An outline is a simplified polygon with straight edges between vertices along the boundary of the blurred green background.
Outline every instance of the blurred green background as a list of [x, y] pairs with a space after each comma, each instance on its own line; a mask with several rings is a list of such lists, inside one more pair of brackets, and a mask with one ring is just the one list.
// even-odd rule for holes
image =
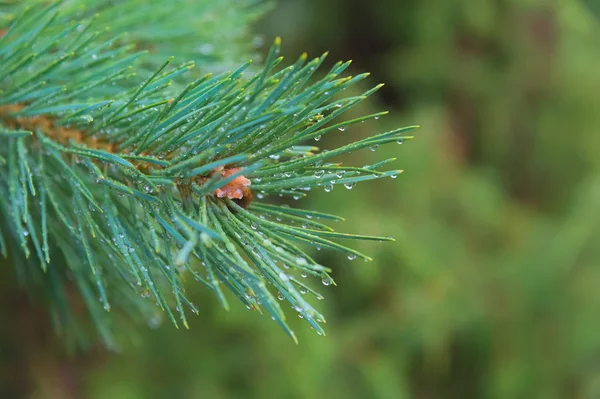
[[345, 257], [323, 251], [314, 254], [316, 261], [333, 267], [338, 287], [320, 287], [326, 299], [318, 304], [328, 318], [327, 337], [318, 336], [301, 320], [291, 320], [301, 342], [297, 346], [267, 317], [248, 311], [240, 304], [227, 313], [219, 309], [216, 298], [204, 291], [195, 293], [202, 315], [192, 319], [190, 331], [176, 331], [167, 322], [141, 333], [138, 346], [124, 348], [120, 355], [95, 351], [74, 359], [38, 356], [34, 365], [25, 359], [17, 366], [38, 376], [37, 398], [58, 397], [53, 387], [66, 378], [74, 389], [60, 391], [63, 397], [105, 399], [176, 398], [600, 398], [600, 46], [600, 22], [577, 0], [281, 0], [254, 29], [268, 44], [276, 34], [282, 37], [284, 54], [291, 60], [304, 50], [314, 57], [330, 49], [329, 64], [339, 59], [353, 59], [352, 73], [373, 72], [368, 84], [388, 84], [356, 114], [387, 108], [391, 116], [322, 138], [318, 145], [328, 149], [352, 139], [403, 125], [420, 124], [416, 140], [354, 155], [352, 162], [360, 165], [396, 155], [395, 167], [407, 171], [397, 179], [364, 183], [350, 192], [338, 187], [330, 193], [316, 192], [300, 205], [343, 215], [347, 221], [335, 227], [343, 231], [395, 236], [397, 243], [362, 243], [359, 248], [375, 257], [374, 263], [349, 262]]

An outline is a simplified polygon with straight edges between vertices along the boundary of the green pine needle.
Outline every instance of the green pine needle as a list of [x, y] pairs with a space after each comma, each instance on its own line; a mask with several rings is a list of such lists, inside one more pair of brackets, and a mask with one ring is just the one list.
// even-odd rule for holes
[[[208, 46], [194, 55], [190, 44], [200, 33], [177, 22], [194, 3], [147, 1], [140, 10], [138, 1], [110, 2], [75, 1], [41, 6], [47, 2], [31, 0], [25, 10], [15, 5], [2, 6], [14, 16], [0, 43], [0, 252], [11, 259], [23, 284], [39, 291], [56, 317], [57, 330], [65, 332], [75, 325], [71, 291], [76, 288], [105, 344], [114, 346], [114, 318], [109, 311], [117, 310], [133, 319], [152, 319], [159, 308], [176, 325], [188, 326], [186, 311], [199, 312], [186, 296], [183, 278], [187, 275], [214, 291], [224, 308], [229, 308], [228, 290], [250, 309], [266, 311], [294, 339], [280, 300], [284, 300], [321, 335], [324, 318], [309, 302], [309, 298], [323, 296], [297, 278], [311, 274], [326, 285], [334, 284], [327, 267], [314, 261], [298, 243], [341, 252], [350, 259], [369, 257], [337, 241], [343, 239], [388, 241], [392, 238], [339, 233], [325, 223], [343, 218], [268, 201], [273, 197], [304, 197], [312, 188], [321, 187], [328, 191], [338, 184], [351, 189], [357, 182], [397, 176], [402, 170], [379, 170], [395, 159], [361, 167], [330, 163], [334, 158], [369, 147], [409, 140], [409, 127], [369, 137], [329, 151], [322, 151], [308, 142], [380, 116], [383, 112], [347, 120], [340, 119], [345, 112], [375, 92], [380, 85], [356, 97], [343, 97], [342, 92], [368, 76], [340, 77], [350, 63], [337, 63], [320, 79], [313, 79], [326, 54], [308, 62], [305, 53], [289, 67], [280, 68], [279, 39], [273, 45], [261, 70], [252, 73], [249, 62], [231, 72], [223, 72], [225, 50], [234, 43], [211, 42], [215, 63], [207, 62]], [[218, 72], [196, 76], [192, 62], [171, 66], [189, 58]], [[201, 13], [190, 20], [203, 22], [207, 15]], [[255, 13], [249, 11], [242, 20], [250, 20]], [[178, 57], [163, 56], [167, 48]], [[127, 27], [130, 35], [119, 35]]]

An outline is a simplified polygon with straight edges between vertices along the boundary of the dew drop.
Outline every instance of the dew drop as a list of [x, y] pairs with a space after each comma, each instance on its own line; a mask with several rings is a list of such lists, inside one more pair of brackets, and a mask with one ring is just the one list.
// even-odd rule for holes
[[308, 263], [306, 259], [302, 257], [297, 257], [296, 260], [296, 264], [299, 266], [303, 266], [307, 264]]
[[344, 183], [344, 187], [349, 190], [351, 190], [355, 185], [355, 183], [353, 182], [351, 183]]
[[368, 148], [372, 151], [376, 151], [379, 145], [377, 144], [371, 146]]
[[338, 130], [343, 132], [344, 130], [345, 132], [346, 128], [345, 126], [342, 126], [338, 127]]
[[349, 260], [353, 260], [356, 259], [357, 255], [353, 253], [349, 253], [347, 256], [347, 257]]
[[321, 139], [321, 135], [317, 135], [319, 136], [315, 136], [314, 139], [315, 141], [319, 141]]
[[328, 184], [324, 186], [324, 190], [327, 192], [331, 192], [333, 190], [333, 186], [332, 184]]
[[289, 277], [286, 273], [282, 272], [279, 273], [279, 278], [283, 281], [289, 281]]

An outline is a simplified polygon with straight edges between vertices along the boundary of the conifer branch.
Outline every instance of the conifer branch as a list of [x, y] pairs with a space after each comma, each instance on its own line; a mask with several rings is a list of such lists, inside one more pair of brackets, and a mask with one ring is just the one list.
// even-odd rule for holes
[[[265, 310], [293, 337], [279, 299], [285, 299], [319, 334], [324, 318], [303, 294], [322, 297], [298, 278], [309, 274], [331, 285], [330, 269], [312, 259], [298, 244], [343, 252], [349, 259], [370, 257], [336, 241], [340, 239], [387, 240], [391, 238], [337, 233], [325, 223], [340, 217], [281, 205], [269, 198], [302, 197], [317, 186], [329, 191], [336, 185], [351, 188], [358, 182], [397, 176], [401, 170], [380, 170], [394, 159], [362, 167], [348, 167], [332, 162], [335, 157], [365, 148], [412, 139], [407, 134], [413, 127], [398, 129], [363, 139], [326, 152], [306, 143], [384, 114], [380, 113], [343, 121], [340, 116], [375, 92], [380, 85], [358, 96], [342, 98], [342, 92], [368, 76], [340, 77], [350, 63], [336, 63], [322, 79], [312, 80], [327, 54], [308, 62], [305, 53], [291, 66], [280, 68], [279, 39], [274, 42], [261, 71], [245, 78], [250, 62], [231, 72], [194, 76], [192, 62], [175, 65], [159, 51], [148, 57], [117, 37], [126, 21], [134, 21], [134, 36], [155, 43], [182, 37], [186, 31], [169, 31], [178, 25], [164, 17], [164, 26], [151, 34], [133, 9], [135, 2], [93, 2], [104, 6], [76, 8], [85, 1], [43, 7], [33, 0], [31, 8], [16, 12], [0, 43], [0, 252], [11, 259], [23, 284], [45, 297], [59, 331], [81, 338], [72, 297], [81, 297], [105, 344], [114, 346], [112, 308], [136, 320], [154, 318], [156, 307], [164, 311], [175, 326], [188, 326], [186, 312], [198, 313], [198, 307], [187, 299], [182, 279], [187, 274], [214, 292], [224, 308], [228, 308], [227, 289], [251, 310]], [[122, 16], [109, 34], [102, 23], [119, 11]], [[150, 1], [153, 15], [167, 2]], [[186, 56], [184, 41], [173, 52]], [[150, 65], [157, 66], [151, 73], [142, 72]], [[95, 20], [84, 18], [98, 11]]]

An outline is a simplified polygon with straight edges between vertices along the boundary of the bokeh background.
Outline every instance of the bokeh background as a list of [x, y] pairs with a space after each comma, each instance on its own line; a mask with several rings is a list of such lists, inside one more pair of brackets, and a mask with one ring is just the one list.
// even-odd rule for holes
[[[332, 266], [338, 287], [320, 287], [326, 298], [319, 304], [328, 318], [327, 337], [317, 336], [301, 319], [290, 321], [301, 341], [297, 346], [266, 317], [246, 310], [241, 304], [224, 313], [209, 292], [194, 293], [202, 315], [192, 319], [190, 331], [176, 331], [167, 322], [140, 332], [137, 346], [124, 348], [122, 354], [107, 354], [98, 349], [72, 359], [59, 353], [54, 339], [0, 370], [4, 376], [11, 368], [27, 370], [39, 380], [34, 398], [53, 398], [58, 384], [63, 397], [103, 399], [188, 398], [600, 398], [600, 22], [580, 0], [281, 0], [253, 29], [268, 44], [276, 34], [283, 38], [283, 53], [292, 59], [304, 50], [314, 57], [330, 49], [329, 62], [353, 59], [351, 73], [373, 72], [368, 84], [387, 83], [383, 90], [354, 113], [388, 109], [390, 116], [323, 138], [319, 145], [329, 149], [355, 138], [403, 125], [421, 124], [414, 141], [355, 154], [352, 161], [360, 165], [395, 155], [395, 166], [407, 171], [397, 179], [365, 183], [348, 192], [342, 188], [314, 194], [301, 205], [346, 216], [339, 230], [395, 236], [396, 243], [362, 243], [359, 248], [375, 257], [374, 263], [349, 262], [345, 257], [323, 251], [313, 254], [318, 262]], [[14, 349], [10, 340], [2, 339], [5, 354]], [[13, 344], [27, 338], [12, 336]]]

